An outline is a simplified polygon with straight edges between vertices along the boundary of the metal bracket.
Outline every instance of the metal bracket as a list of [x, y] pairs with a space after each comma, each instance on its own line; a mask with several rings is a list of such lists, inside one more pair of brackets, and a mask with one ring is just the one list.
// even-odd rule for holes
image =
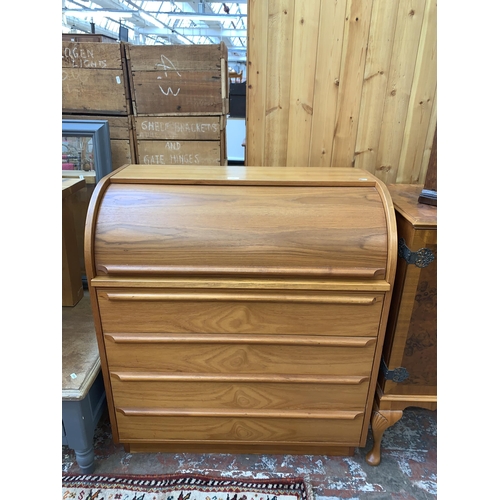
[[402, 258], [409, 264], [414, 264], [416, 267], [423, 268], [429, 265], [433, 260], [434, 262], [435, 257], [431, 250], [427, 248], [422, 248], [415, 252], [411, 251], [406, 244], [404, 238], [399, 238], [398, 245], [398, 256]]
[[393, 370], [389, 370], [383, 359], [381, 363], [381, 368], [385, 379], [390, 380], [397, 383], [402, 382], [410, 376], [408, 371], [404, 367], [400, 367]]

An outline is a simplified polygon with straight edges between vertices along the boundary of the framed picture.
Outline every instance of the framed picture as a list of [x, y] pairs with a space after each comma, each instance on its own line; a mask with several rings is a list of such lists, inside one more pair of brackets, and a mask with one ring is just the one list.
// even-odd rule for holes
[[108, 120], [76, 120], [62, 119], [62, 170], [63, 176], [77, 176], [81, 175], [88, 179], [90, 177], [95, 177], [95, 182], [97, 182], [103, 177], [112, 172], [110, 136]]

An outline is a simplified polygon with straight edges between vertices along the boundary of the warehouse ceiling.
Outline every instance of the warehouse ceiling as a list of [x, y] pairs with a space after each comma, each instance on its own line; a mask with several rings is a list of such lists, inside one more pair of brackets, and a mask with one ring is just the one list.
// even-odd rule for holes
[[62, 0], [62, 33], [93, 33], [105, 35], [134, 44], [211, 44], [223, 42], [228, 46], [228, 62], [231, 69], [238, 73], [246, 69], [247, 29], [247, 0], [236, 2], [218, 2], [210, 0], [194, 0], [181, 2], [168, 0], [139, 0], [135, 1], [121, 0]]

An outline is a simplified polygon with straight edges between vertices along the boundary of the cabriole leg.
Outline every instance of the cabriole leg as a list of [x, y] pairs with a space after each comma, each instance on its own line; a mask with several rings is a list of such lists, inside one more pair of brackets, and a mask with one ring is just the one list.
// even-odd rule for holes
[[383, 434], [387, 428], [395, 424], [399, 420], [400, 420], [403, 414], [403, 410], [373, 410], [372, 415], [371, 423], [373, 438], [373, 447], [367, 454], [365, 458], [368, 463], [373, 466], [379, 465], [381, 458], [381, 442]]

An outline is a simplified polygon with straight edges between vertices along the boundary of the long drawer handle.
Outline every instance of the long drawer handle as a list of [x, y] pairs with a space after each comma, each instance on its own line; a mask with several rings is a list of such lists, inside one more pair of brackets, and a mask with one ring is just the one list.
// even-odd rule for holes
[[97, 265], [97, 272], [109, 275], [132, 276], [198, 275], [211, 276], [209, 275], [270, 276], [299, 276], [332, 277], [365, 278], [370, 279], [383, 278], [385, 275], [385, 268], [372, 267], [313, 267], [309, 268], [305, 267], [247, 267], [225, 266], [180, 266], [158, 265], [124, 265], [101, 264]]
[[99, 296], [103, 296], [112, 301], [198, 301], [217, 301], [246, 302], [277, 302], [310, 303], [337, 304], [346, 305], [371, 305], [377, 302], [377, 297], [371, 296], [367, 297], [347, 296], [305, 295], [279, 294], [264, 293], [258, 294], [238, 293], [240, 294], [218, 293], [144, 293], [140, 292], [136, 293], [130, 292], [101, 292]]
[[327, 346], [332, 347], [357, 347], [361, 348], [373, 345], [376, 341], [376, 337], [336, 337], [318, 338], [310, 339], [312, 337], [296, 335], [267, 335], [227, 334], [223, 335], [217, 334], [171, 334], [167, 333], [153, 334], [115, 333], [106, 333], [104, 338], [108, 341], [112, 341], [118, 344], [149, 344], [153, 343], [166, 344], [177, 343], [196, 344], [250, 344], [273, 345]]
[[267, 375], [253, 374], [222, 374], [200, 373], [172, 373], [110, 372], [111, 377], [115, 378], [123, 382], [191, 382], [248, 383], [258, 382], [259, 383], [289, 383], [298, 384], [307, 383], [331, 385], [360, 385], [369, 380], [369, 376], [337, 376], [315, 375], [289, 375], [271, 374]]
[[270, 418], [317, 419], [340, 420], [353, 420], [364, 413], [363, 411], [347, 411], [295, 410], [288, 411], [278, 410], [273, 411], [267, 410], [232, 410], [196, 409], [170, 408], [172, 409], [157, 409], [127, 408], [117, 407], [116, 410], [126, 416], [165, 417], [204, 417], [208, 418], [212, 417], [241, 418]]

